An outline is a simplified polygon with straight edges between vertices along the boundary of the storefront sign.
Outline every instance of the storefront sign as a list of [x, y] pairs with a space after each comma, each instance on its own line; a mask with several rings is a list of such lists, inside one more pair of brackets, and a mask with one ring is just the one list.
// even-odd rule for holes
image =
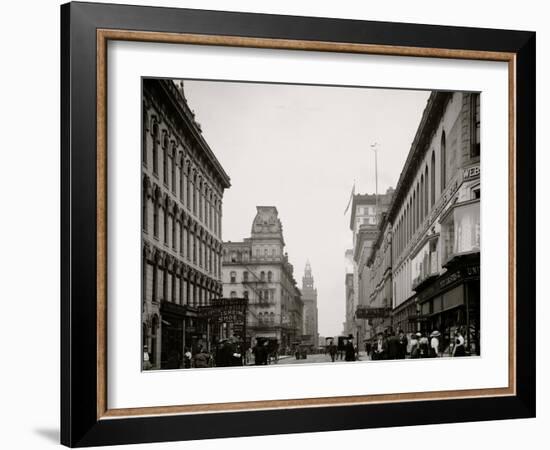
[[480, 273], [480, 267], [478, 262], [475, 263], [463, 265], [445, 273], [433, 284], [418, 293], [419, 302], [422, 303], [427, 300], [454, 286], [465, 281], [479, 279]]
[[478, 164], [464, 169], [463, 174], [463, 180], [466, 181], [477, 178], [480, 176], [480, 168], [479, 164]]
[[248, 299], [242, 298], [222, 298], [218, 299], [213, 299], [211, 305], [201, 308], [201, 315], [219, 323], [223, 323], [244, 324], [246, 317], [248, 305]]
[[356, 318], [361, 319], [367, 319], [386, 318], [390, 316], [391, 312], [391, 308], [381, 307], [375, 308], [377, 307], [358, 307], [355, 314]]

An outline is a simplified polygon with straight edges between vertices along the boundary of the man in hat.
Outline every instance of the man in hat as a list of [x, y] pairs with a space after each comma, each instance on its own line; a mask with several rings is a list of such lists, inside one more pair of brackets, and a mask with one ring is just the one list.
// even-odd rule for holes
[[349, 334], [345, 347], [345, 361], [349, 362], [356, 361], [355, 348], [353, 344], [353, 336]]
[[394, 333], [390, 331], [390, 335], [388, 339], [387, 340], [387, 359], [393, 360], [395, 359], [399, 359], [400, 350], [400, 346], [399, 339]]
[[404, 330], [400, 329], [398, 334], [399, 344], [399, 354], [398, 358], [401, 359], [406, 359], [408, 341], [407, 337], [403, 331]]
[[387, 342], [382, 332], [377, 333], [377, 340], [373, 347], [372, 358], [374, 360], [381, 360], [386, 359], [387, 355]]

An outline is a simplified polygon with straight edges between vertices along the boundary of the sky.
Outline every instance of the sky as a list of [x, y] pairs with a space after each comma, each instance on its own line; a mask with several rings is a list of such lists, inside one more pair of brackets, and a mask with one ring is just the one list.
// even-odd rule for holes
[[203, 136], [230, 177], [232, 186], [224, 192], [223, 207], [222, 240], [239, 241], [249, 236], [257, 205], [274, 205], [278, 209], [289, 259], [294, 267], [294, 276], [300, 288], [306, 260], [310, 261], [318, 292], [319, 332], [321, 336], [334, 336], [342, 332], [345, 315], [345, 250], [352, 247], [352, 233], [350, 229], [350, 211], [343, 215], [355, 181], [355, 193], [375, 193], [374, 153], [369, 145], [378, 143], [378, 192], [383, 193], [388, 187], [396, 185], [429, 95], [429, 91], [395, 90], [360, 88], [185, 80], [184, 89], [189, 104], [202, 128]]

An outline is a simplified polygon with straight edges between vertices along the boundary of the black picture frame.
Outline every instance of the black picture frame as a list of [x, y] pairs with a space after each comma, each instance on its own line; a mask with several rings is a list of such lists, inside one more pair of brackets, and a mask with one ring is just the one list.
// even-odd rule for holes
[[[74, 447], [292, 433], [535, 417], [535, 261], [536, 257], [535, 226], [535, 32], [302, 17], [89, 3], [77, 3], [61, 5], [61, 361], [61, 444]], [[97, 366], [98, 354], [97, 314], [97, 169], [96, 107], [97, 95], [96, 64], [98, 29], [132, 30], [293, 40], [515, 53], [516, 57], [516, 113], [515, 122], [516, 165], [515, 182], [517, 203], [515, 228], [516, 244], [516, 394], [511, 396], [364, 404], [201, 414], [184, 414], [132, 417], [111, 419], [97, 418]]]

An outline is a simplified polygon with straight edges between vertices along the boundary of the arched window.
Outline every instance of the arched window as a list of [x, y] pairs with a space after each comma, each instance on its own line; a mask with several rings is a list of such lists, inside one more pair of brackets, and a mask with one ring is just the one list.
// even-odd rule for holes
[[199, 203], [199, 220], [202, 220], [203, 216], [203, 187], [202, 180], [200, 180], [199, 183], [198, 187]]
[[231, 271], [230, 274], [230, 282], [232, 283], [236, 283], [236, 273], [235, 271]]
[[176, 214], [172, 215], [172, 247], [174, 251], [176, 251], [177, 245], [177, 223], [175, 215]]
[[413, 193], [412, 202], [412, 212], [413, 210], [412, 219], [412, 226], [411, 235], [413, 235], [415, 230], [416, 230], [417, 218], [417, 209], [416, 205], [417, 203], [416, 188]]
[[260, 312], [258, 315], [258, 321], [260, 324], [263, 323], [263, 313]]
[[186, 166], [186, 206], [188, 210], [190, 210], [191, 200], [191, 174], [190, 163], [188, 159]]
[[181, 151], [178, 158], [179, 164], [179, 199], [183, 206], [185, 200], [184, 195], [185, 180], [184, 173], [184, 159], [182, 154]]
[[154, 237], [158, 239], [159, 231], [159, 203], [158, 199], [154, 197], [153, 199], [154, 203], [153, 214], [154, 233]]
[[270, 324], [274, 324], [275, 320], [274, 318], [274, 314], [272, 311], [269, 316], [269, 320]]
[[142, 128], [143, 126], [142, 133], [142, 162], [146, 167], [147, 165], [147, 142], [148, 120], [148, 116], [145, 103], [142, 106], [143, 109], [142, 114]]
[[269, 270], [267, 274], [268, 280], [268, 282], [272, 282], [273, 277], [273, 273], [270, 271]]
[[265, 272], [263, 271], [261, 271], [260, 276], [261, 281], [265, 281]]
[[168, 298], [168, 274], [167, 263], [165, 260], [164, 264], [163, 277], [163, 293], [162, 300], [167, 302]]
[[430, 176], [431, 174], [430, 183], [430, 208], [434, 207], [435, 201], [435, 189], [436, 185], [435, 180], [435, 153], [433, 150], [432, 152], [430, 170]]
[[447, 179], [446, 163], [447, 165], [446, 156], [446, 140], [445, 133], [443, 130], [441, 138], [441, 144], [440, 146], [441, 150], [440, 155], [441, 153], [441, 193], [443, 192], [446, 186]]
[[152, 150], [153, 164], [153, 172], [156, 176], [158, 173], [158, 156], [159, 132], [158, 125], [156, 122], [153, 126], [153, 146]]
[[171, 188], [173, 193], [175, 194], [176, 190], [176, 157], [177, 153], [176, 144], [174, 143], [172, 147], [171, 158]]
[[164, 208], [164, 241], [165, 245], [168, 245], [168, 235], [169, 237], [168, 230], [168, 216], [169, 202], [168, 198], [165, 199]]
[[142, 230], [146, 232], [147, 234], [148, 228], [147, 230], [148, 220], [148, 197], [147, 192], [148, 188], [145, 179], [142, 188]]
[[237, 294], [236, 291], [231, 291], [230, 294], [230, 298], [236, 298]]
[[163, 145], [163, 181], [166, 186], [168, 183], [168, 146], [169, 144], [167, 132], [164, 132]]
[[154, 259], [153, 261], [152, 268], [152, 302], [156, 302], [157, 300], [157, 291], [158, 293], [157, 286], [158, 280], [157, 263]]
[[195, 171], [193, 171], [193, 206], [192, 204], [193, 209], [193, 213], [196, 214], [197, 200], [197, 176]]
[[424, 174], [421, 175], [420, 186], [420, 190], [419, 194], [420, 200], [419, 204], [420, 214], [420, 223], [424, 222], [423, 221], [425, 212], [424, 211]]
[[428, 191], [429, 193], [428, 186], [428, 167], [427, 164], [425, 168], [424, 181], [424, 216], [427, 216], [429, 211], [428, 204]]
[[246, 299], [250, 298], [249, 297], [249, 293], [246, 289], [244, 292], [243, 290], [243, 297]]

